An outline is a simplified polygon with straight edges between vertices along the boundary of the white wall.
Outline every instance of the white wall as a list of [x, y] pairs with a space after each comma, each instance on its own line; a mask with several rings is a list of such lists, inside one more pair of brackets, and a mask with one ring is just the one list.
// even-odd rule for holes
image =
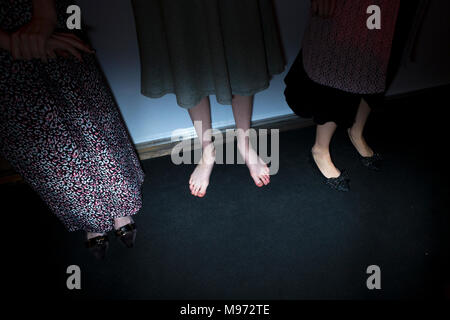
[[[82, 18], [88, 27], [93, 46], [97, 51], [98, 58], [111, 87], [135, 143], [140, 143], [163, 138], [170, 137], [172, 130], [192, 127], [187, 111], [177, 106], [175, 98], [172, 94], [159, 99], [151, 99], [140, 95], [140, 77], [139, 56], [132, 8], [129, 0], [78, 0], [82, 13]], [[393, 85], [391, 93], [398, 93], [450, 82], [450, 70], [448, 60], [448, 43], [446, 51], [435, 54], [440, 61], [446, 62], [438, 65], [434, 56], [430, 56], [429, 51], [419, 52], [420, 63], [409, 67], [400, 73]], [[309, 0], [275, 0], [282, 38], [289, 68], [298, 53], [309, 10]], [[269, 89], [256, 96], [253, 121], [292, 113], [285, 102], [283, 93], [284, 87], [283, 79], [285, 74], [275, 76]], [[448, 26], [445, 15], [450, 11], [437, 6], [432, 6], [429, 19], [424, 27], [424, 36], [427, 40], [427, 46], [437, 51], [450, 37], [449, 30], [440, 30], [440, 45], [430, 37], [435, 25]], [[211, 97], [213, 124], [214, 127], [234, 124], [230, 107], [217, 104], [215, 97]], [[443, 5], [448, 7], [449, 1], [443, 1]]]

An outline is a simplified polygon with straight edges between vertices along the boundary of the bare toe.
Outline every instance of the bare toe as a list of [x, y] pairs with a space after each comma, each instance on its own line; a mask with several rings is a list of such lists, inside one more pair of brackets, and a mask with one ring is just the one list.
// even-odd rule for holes
[[199, 163], [194, 170], [189, 180], [191, 185], [192, 185], [191, 190], [192, 195], [196, 196], [201, 197], [205, 196], [207, 187], [208, 187], [209, 183], [210, 176], [212, 171], [215, 159], [215, 153], [214, 149], [203, 153], [202, 158]]
[[198, 186], [196, 186], [195, 192], [195, 196], [198, 196], [199, 192], [199, 191], [201, 187], [199, 184]]
[[198, 197], [202, 198], [203, 197], [206, 195], [206, 186], [205, 186], [201, 188], [198, 193]]
[[255, 183], [258, 187], [262, 187], [264, 184], [258, 176], [253, 176], [252, 174], [252, 177]]

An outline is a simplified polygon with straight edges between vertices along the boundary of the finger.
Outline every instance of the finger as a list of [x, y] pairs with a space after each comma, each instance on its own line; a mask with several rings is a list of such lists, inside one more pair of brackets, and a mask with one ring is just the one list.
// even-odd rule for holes
[[330, 0], [323, 0], [324, 2], [324, 17], [327, 18], [329, 17], [331, 5], [330, 4]]
[[40, 57], [43, 62], [47, 62], [47, 55], [48, 57], [46, 50], [46, 40], [41, 37], [39, 37], [37, 41], [37, 45], [38, 53]]
[[46, 52], [46, 56], [50, 58], [51, 59], [56, 59], [57, 57], [57, 56], [54, 49], [47, 49]]
[[327, 15], [327, 0], [319, 0], [320, 4], [319, 5], [319, 15], [323, 18], [325, 18]]
[[69, 53], [73, 55], [75, 58], [81, 62], [83, 62], [82, 56], [80, 54], [77, 50], [71, 47], [68, 47], [68, 49]]
[[33, 34], [28, 37], [29, 39], [28, 46], [29, 44], [30, 54], [32, 58], [37, 58], [37, 59], [41, 58], [38, 47], [38, 35]]
[[318, 5], [317, 0], [313, 0], [311, 4], [312, 14], [313, 15], [317, 15], [318, 11]]
[[65, 43], [71, 46], [76, 48], [81, 51], [88, 53], [94, 53], [95, 51], [93, 50], [88, 46], [82, 42], [78, 42], [78, 41], [66, 38], [54, 37], [57, 40]]
[[325, 17], [328, 18], [330, 17], [331, 13], [331, 6], [332, 0], [325, 0]]
[[23, 34], [19, 35], [19, 44], [23, 59], [29, 60], [32, 58], [31, 53], [31, 51], [29, 45], [29, 39], [27, 34]]
[[64, 57], [62, 58], [66, 58], [70, 57], [70, 54], [63, 50], [57, 49], [55, 49], [55, 53], [58, 55]]
[[330, 12], [329, 14], [331, 18], [334, 14], [336, 7], [336, 0], [331, 0], [330, 3]]
[[63, 41], [77, 48], [78, 49], [88, 53], [93, 53], [94, 51], [87, 45], [79, 39], [76, 37], [74, 38], [65, 36], [57, 35], [52, 36], [56, 39]]
[[318, 7], [319, 12], [319, 16], [321, 17], [325, 17], [326, 15], [326, 8], [327, 0], [320, 0], [318, 1], [319, 3], [319, 9]]
[[68, 37], [78, 41], [83, 42], [79, 37], [72, 33], [64, 32], [55, 32], [53, 35], [64, 37]]
[[17, 33], [13, 33], [11, 37], [11, 52], [14, 59], [22, 59], [22, 54], [20, 48], [20, 43], [19, 38]]
[[320, 16], [320, 10], [321, 4], [321, 0], [315, 0], [316, 4], [316, 15], [319, 16]]
[[63, 48], [63, 49], [67, 51], [67, 52], [71, 54], [81, 62], [83, 61], [81, 56], [79, 52], [76, 49], [69, 45], [61, 43], [63, 44], [61, 44]]

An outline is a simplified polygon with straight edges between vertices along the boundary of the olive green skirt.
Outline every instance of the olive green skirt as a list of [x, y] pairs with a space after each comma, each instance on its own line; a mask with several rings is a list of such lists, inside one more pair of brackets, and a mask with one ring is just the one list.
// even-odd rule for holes
[[272, 0], [132, 0], [139, 44], [141, 63], [141, 91], [143, 95], [154, 98], [160, 97], [168, 93], [174, 93], [180, 106], [190, 108], [198, 104], [203, 97], [214, 94], [220, 104], [230, 105], [233, 95], [252, 95], [267, 88], [272, 75], [281, 73], [285, 67]]

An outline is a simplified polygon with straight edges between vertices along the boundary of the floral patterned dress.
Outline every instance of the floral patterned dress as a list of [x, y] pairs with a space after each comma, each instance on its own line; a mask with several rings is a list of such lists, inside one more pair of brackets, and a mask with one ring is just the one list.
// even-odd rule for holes
[[[75, 59], [59, 57], [46, 64], [38, 60], [14, 60], [8, 51], [0, 49], [0, 152], [34, 189], [63, 223], [69, 231], [82, 230], [90, 232], [106, 232], [113, 228], [114, 218], [134, 214], [142, 207], [141, 188], [144, 175], [117, 105], [93, 55], [83, 54], [83, 63]], [[32, 0], [0, 0], [0, 28], [10, 33], [30, 21], [32, 14]], [[56, 0], [60, 30], [65, 28], [66, 8], [70, 3]]]

